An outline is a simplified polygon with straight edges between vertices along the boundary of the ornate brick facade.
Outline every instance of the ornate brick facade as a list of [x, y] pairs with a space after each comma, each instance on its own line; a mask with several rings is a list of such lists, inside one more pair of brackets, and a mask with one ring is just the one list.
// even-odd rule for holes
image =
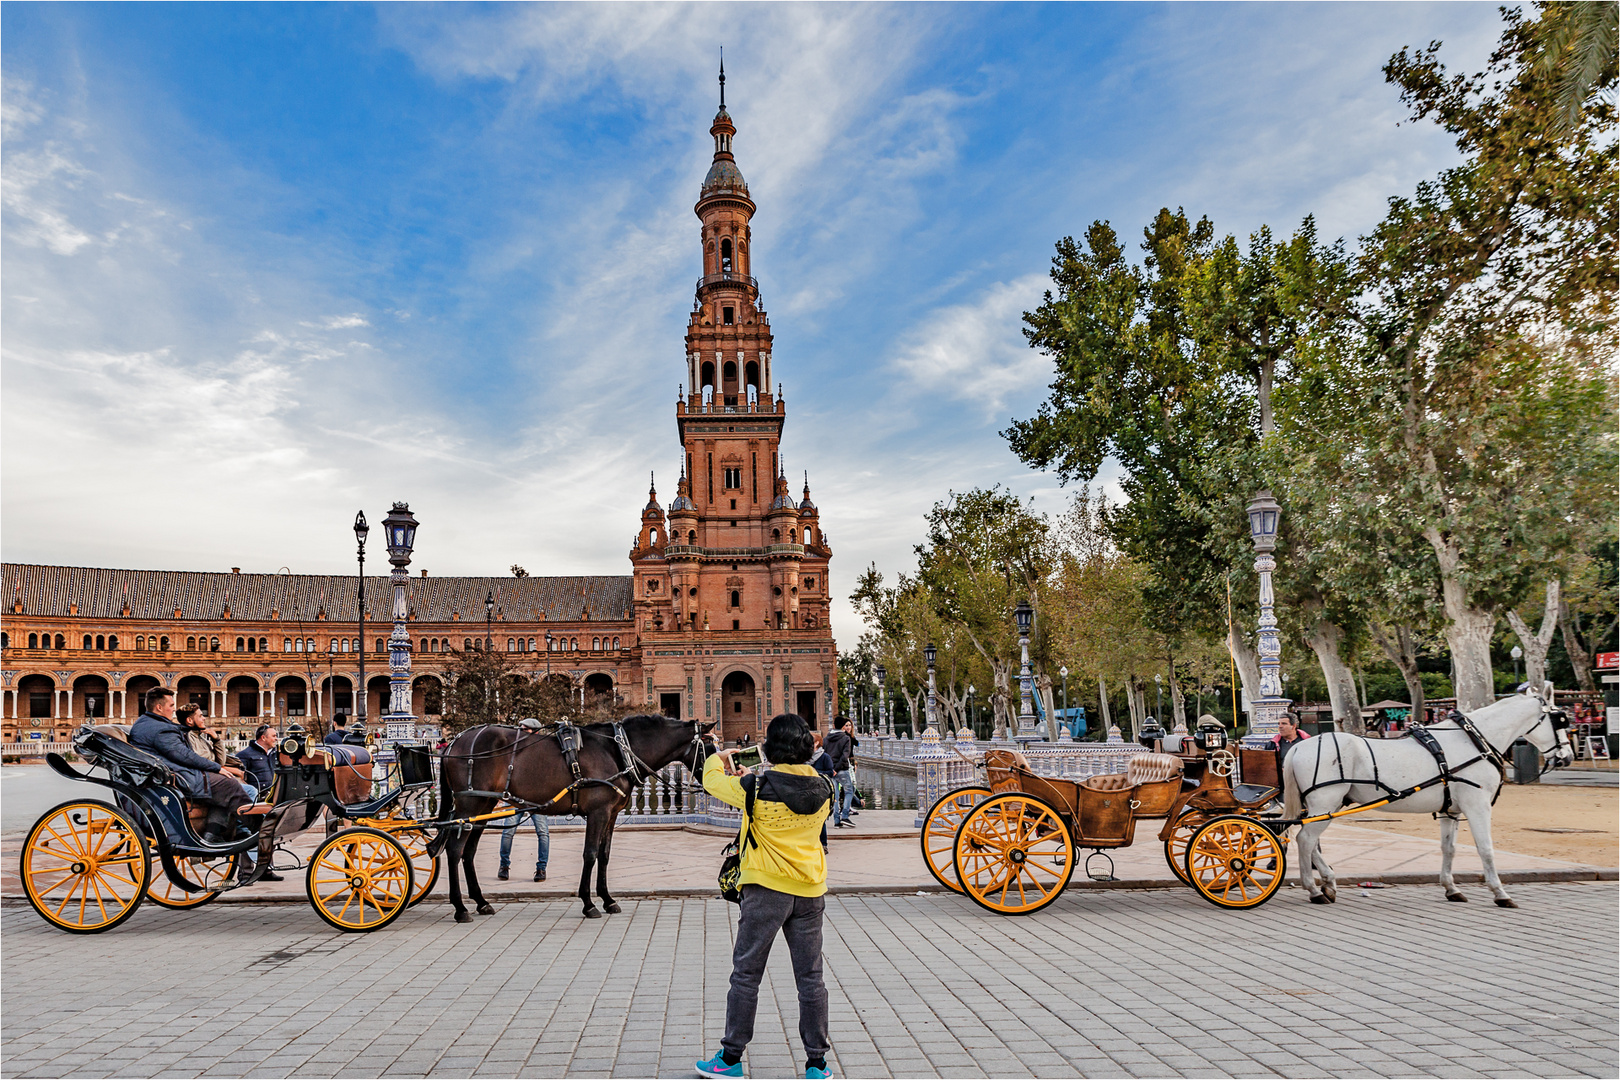
[[[434, 716], [446, 650], [464, 648], [485, 635], [485, 596], [497, 595], [492, 647], [514, 653], [533, 676], [566, 675], [582, 696], [611, 693], [673, 714], [719, 720], [727, 740], [763, 735], [763, 721], [778, 711], [797, 711], [821, 726], [836, 707], [837, 654], [829, 623], [828, 546], [806, 479], [800, 502], [792, 498], [779, 446], [788, 411], [780, 392], [771, 393], [772, 336], [751, 266], [753, 202], [732, 153], [735, 129], [723, 101], [712, 126], [715, 154], [694, 209], [699, 219], [703, 269], [685, 339], [689, 382], [674, 411], [685, 467], [667, 516], [653, 490], [643, 511], [629, 577], [412, 578], [409, 597], [416, 716]], [[6, 563], [3, 577], [12, 594], [4, 616], [0, 741], [64, 740], [87, 714], [133, 719], [143, 689], [167, 685], [240, 731], [266, 717], [327, 716], [352, 709], [359, 647], [353, 577], [119, 570]], [[387, 702], [388, 578], [366, 581], [368, 717], [381, 717]]]

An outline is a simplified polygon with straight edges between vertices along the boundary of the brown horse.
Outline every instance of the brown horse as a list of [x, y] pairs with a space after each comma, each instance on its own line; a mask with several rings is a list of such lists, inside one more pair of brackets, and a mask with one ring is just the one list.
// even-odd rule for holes
[[[491, 814], [503, 797], [547, 815], [583, 814], [586, 820], [583, 867], [578, 894], [588, 919], [602, 914], [591, 901], [589, 887], [593, 865], [597, 871], [597, 892], [607, 913], [619, 913], [620, 907], [608, 892], [607, 871], [614, 826], [635, 784], [679, 759], [698, 776], [713, 744], [703, 736], [715, 725], [643, 714], [620, 721], [636, 761], [624, 761], [610, 722], [580, 725], [577, 759], [584, 781], [568, 791], [576, 781], [554, 733], [510, 726], [486, 725], [462, 731], [442, 754], [440, 776], [440, 821]], [[441, 829], [428, 851], [446, 850], [450, 881], [450, 895], [458, 923], [473, 921], [461, 897], [460, 870], [465, 872], [468, 890], [480, 915], [495, 913], [483, 896], [472, 864], [485, 824]]]

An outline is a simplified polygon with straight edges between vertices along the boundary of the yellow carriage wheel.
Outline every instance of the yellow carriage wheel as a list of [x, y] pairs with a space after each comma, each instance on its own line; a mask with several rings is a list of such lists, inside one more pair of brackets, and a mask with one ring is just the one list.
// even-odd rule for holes
[[144, 832], [128, 814], [110, 804], [95, 800], [75, 800], [58, 805], [38, 820], [24, 842], [20, 862], [21, 876], [27, 898], [36, 911], [53, 926], [72, 933], [95, 933], [113, 928], [133, 916], [145, 895], [151, 870]]
[[427, 853], [431, 837], [427, 831], [407, 823], [432, 817], [424, 800], [416, 800], [414, 807], [401, 803], [396, 805], [387, 817], [358, 819], [357, 824], [375, 828], [395, 836], [412, 860], [414, 889], [409, 905], [417, 905], [431, 892], [439, 877], [440, 869], [438, 858]]
[[175, 858], [176, 866], [186, 880], [203, 887], [206, 891], [188, 892], [176, 885], [162, 869], [155, 846], [151, 850], [152, 861], [156, 864], [147, 888], [147, 897], [153, 902], [170, 909], [188, 909], [202, 906], [219, 897], [218, 889], [230, 881], [236, 872], [240, 856], [233, 855], [209, 859], [195, 859], [179, 856]]
[[1070, 830], [1056, 810], [1039, 798], [1017, 791], [993, 796], [973, 807], [964, 817], [958, 829], [953, 855], [953, 869], [965, 892], [978, 905], [999, 914], [1022, 915], [1037, 911], [1054, 901], [1067, 884], [1074, 868], [1074, 846]]
[[964, 892], [955, 875], [954, 860], [956, 834], [962, 820], [971, 809], [990, 795], [989, 789], [981, 786], [969, 786], [950, 791], [940, 798], [927, 813], [921, 833], [920, 841], [926, 865], [935, 879], [948, 888], [959, 893]]
[[411, 857], [398, 839], [376, 828], [360, 827], [343, 829], [324, 840], [311, 857], [306, 874], [306, 895], [318, 915], [335, 928], [348, 932], [367, 932], [381, 928], [396, 920], [408, 906], [413, 893], [413, 874]]
[[1189, 842], [1199, 826], [1207, 819], [1203, 814], [1196, 812], [1184, 812], [1177, 820], [1170, 839], [1164, 841], [1164, 852], [1167, 863], [1175, 876], [1184, 884], [1189, 884], [1186, 869], [1186, 852]]
[[1211, 819], [1197, 828], [1188, 843], [1186, 854], [1186, 871], [1189, 882], [1205, 899], [1223, 908], [1251, 908], [1264, 903], [1283, 885], [1286, 875], [1286, 849], [1282, 840], [1255, 819], [1240, 815], [1224, 815]]

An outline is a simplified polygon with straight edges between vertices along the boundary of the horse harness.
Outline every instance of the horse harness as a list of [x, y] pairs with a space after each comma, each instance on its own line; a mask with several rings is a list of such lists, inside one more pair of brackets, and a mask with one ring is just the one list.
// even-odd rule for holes
[[1341, 779], [1320, 780], [1322, 753], [1317, 755], [1311, 785], [1300, 792], [1302, 800], [1318, 789], [1334, 786], [1371, 785], [1384, 793], [1390, 802], [1399, 801], [1437, 782], [1441, 783], [1443, 803], [1439, 814], [1454, 816], [1450, 788], [1453, 783], [1464, 784], [1477, 789], [1482, 786], [1477, 782], [1455, 774], [1479, 761], [1488, 761], [1495, 766], [1501, 778], [1492, 799], [1493, 806], [1506, 782], [1506, 764], [1502, 755], [1485, 739], [1471, 720], [1463, 712], [1453, 709], [1447, 718], [1469, 737], [1476, 751], [1475, 755], [1455, 766], [1449, 764], [1444, 751], [1431, 729], [1421, 725], [1414, 725], [1407, 730], [1409, 737], [1433, 756], [1439, 771], [1437, 776], [1399, 792], [1379, 778], [1377, 756], [1372, 754], [1374, 775], [1371, 780], [1346, 778], [1342, 776], [1342, 749], [1337, 738], [1331, 739], [1338, 755]]
[[[567, 720], [561, 720], [548, 727], [533, 721], [524, 721], [516, 725], [517, 735], [507, 752], [506, 778], [501, 791], [482, 790], [468, 787], [457, 794], [500, 799], [512, 803], [515, 811], [544, 809], [570, 797], [573, 812], [578, 812], [578, 790], [591, 785], [611, 786], [623, 796], [630, 794], [616, 784], [619, 779], [628, 778], [631, 791], [637, 788], [656, 772], [634, 752], [621, 722], [612, 723], [612, 738], [623, 768], [609, 777], [600, 778], [585, 776], [578, 759], [583, 735], [601, 736]], [[518, 750], [537, 741], [554, 737], [572, 776], [572, 781], [548, 802], [538, 803], [512, 798], [510, 788]], [[477, 735], [468, 754], [454, 756], [469, 761], [493, 757], [502, 751], [476, 752]], [[505, 728], [509, 725], [488, 725]]]

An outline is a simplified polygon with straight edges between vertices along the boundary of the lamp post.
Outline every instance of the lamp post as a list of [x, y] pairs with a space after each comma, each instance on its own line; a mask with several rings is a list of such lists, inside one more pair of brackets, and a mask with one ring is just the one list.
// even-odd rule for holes
[[1162, 705], [1162, 675], [1156, 673], [1154, 677], [1156, 686], [1156, 714], [1155, 719], [1162, 723], [1163, 710]]
[[486, 652], [491, 651], [492, 647], [492, 619], [495, 606], [495, 599], [491, 590], [486, 597], [486, 634], [484, 646]]
[[395, 502], [383, 522], [390, 563], [393, 592], [393, 628], [389, 640], [390, 706], [383, 719], [385, 727], [384, 738], [387, 742], [411, 741], [415, 739], [415, 719], [411, 711], [411, 643], [406, 627], [409, 612], [406, 597], [406, 582], [418, 523], [405, 502]]
[[1021, 745], [1041, 740], [1041, 734], [1036, 726], [1036, 719], [1033, 706], [1032, 679], [1028, 645], [1033, 623], [1033, 610], [1026, 600], [1020, 600], [1014, 613], [1021, 655], [1020, 672], [1020, 710], [1015, 738]]
[[1520, 660], [1523, 655], [1523, 651], [1520, 646], [1514, 645], [1510, 651], [1510, 654], [1514, 662], [1515, 680], [1516, 686], [1523, 681], [1520, 675]]
[[892, 730], [889, 724], [889, 716], [886, 706], [886, 693], [885, 689], [886, 677], [886, 668], [880, 664], [875, 669], [878, 693], [879, 726], [884, 734], [892, 736]]
[[1072, 723], [1069, 713], [1069, 708], [1067, 702], [1067, 677], [1069, 673], [1069, 669], [1065, 665], [1060, 668], [1060, 676], [1062, 680], [1063, 719], [1066, 727], [1070, 727], [1072, 732]]
[[969, 715], [969, 728], [973, 731], [975, 739], [979, 738], [976, 726], [974, 707], [975, 702], [976, 688], [971, 683], [967, 690], [968, 707]]
[[1251, 702], [1249, 731], [1244, 743], [1256, 747], [1268, 746], [1272, 735], [1276, 734], [1279, 721], [1291, 703], [1284, 695], [1281, 678], [1280, 639], [1277, 626], [1272, 578], [1276, 565], [1274, 556], [1282, 509], [1269, 491], [1260, 490], [1247, 506], [1251, 537], [1256, 553], [1254, 566], [1259, 578], [1259, 615], [1257, 648], [1260, 673], [1259, 699]]
[[924, 736], [929, 732], [934, 732], [937, 737], [936, 721], [937, 713], [935, 674], [937, 649], [931, 642], [924, 647], [924, 656], [927, 668], [928, 682], [927, 713], [925, 720]]
[[553, 635], [549, 630], [545, 632], [546, 662], [546, 672], [548, 680], [551, 673], [551, 662], [550, 657], [553, 645]]
[[367, 715], [367, 687], [365, 669], [365, 628], [364, 569], [365, 545], [369, 529], [363, 510], [357, 513], [353, 527], [357, 542], [358, 572], [357, 595], [359, 647], [359, 674], [358, 701], [351, 695], [351, 712], [357, 709], [356, 714], [363, 725]]

